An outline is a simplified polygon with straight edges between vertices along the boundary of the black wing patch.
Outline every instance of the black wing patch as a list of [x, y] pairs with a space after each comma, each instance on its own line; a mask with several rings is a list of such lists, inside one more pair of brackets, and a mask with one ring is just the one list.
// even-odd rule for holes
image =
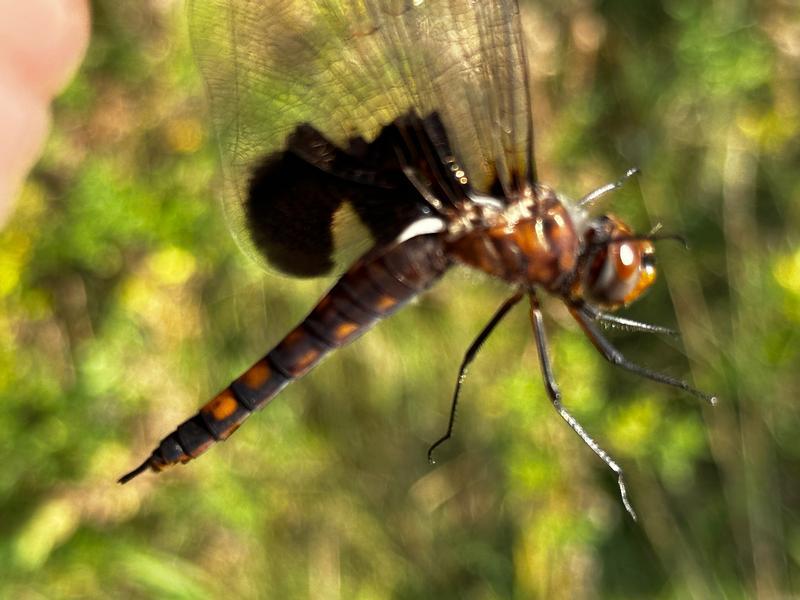
[[255, 246], [272, 265], [293, 276], [314, 277], [332, 273], [341, 261], [337, 260], [337, 229], [353, 228], [353, 216], [369, 231], [369, 246], [391, 243], [412, 221], [431, 213], [434, 208], [428, 204], [404, 171], [404, 167], [411, 169], [430, 192], [449, 209], [457, 210], [456, 202], [465, 200], [467, 188], [450, 174], [444, 161], [450, 156], [447, 138], [435, 114], [424, 120], [407, 114], [385, 128], [371, 144], [359, 137], [350, 140], [346, 149], [339, 148], [308, 123], [300, 125], [289, 137], [284, 151], [271, 155], [257, 167], [250, 181], [246, 204], [246, 223]]
[[[478, 194], [491, 193], [501, 204], [518, 196], [521, 189], [535, 180], [530, 95], [518, 0], [365, 0], [339, 2], [335, 0], [188, 0], [194, 53], [205, 79], [224, 166], [224, 207], [231, 228], [243, 250], [265, 264], [292, 273], [324, 273], [332, 260], [336, 273], [348, 267], [350, 259], [368, 249], [353, 231], [319, 238], [320, 242], [289, 243], [287, 229], [326, 233], [327, 216], [342, 222], [338, 193], [350, 194], [362, 207], [380, 196], [376, 190], [363, 191], [367, 181], [393, 202], [409, 182], [392, 191], [398, 165], [387, 170], [376, 155], [390, 163], [397, 158], [373, 145], [388, 125], [404, 115], [439, 113], [438, 129], [425, 121], [426, 139], [418, 137], [403, 149], [405, 163], [421, 164], [420, 156], [438, 155], [438, 164], [433, 161], [412, 180], [411, 197], [441, 209], [454, 199], [427, 192], [429, 184], [447, 191], [447, 175], [459, 173]], [[326, 183], [321, 189], [287, 181], [282, 169]], [[439, 134], [446, 133], [457, 162], [441, 162], [445, 157]], [[327, 142], [286, 146], [291, 136]], [[255, 226], [262, 227], [258, 243], [249, 237]], [[269, 256], [283, 256], [281, 265], [270, 265]], [[266, 230], [279, 235], [276, 242], [267, 240]], [[305, 165], [286, 158], [292, 151]], [[320, 176], [314, 169], [349, 183]], [[315, 216], [302, 219], [300, 208]], [[281, 217], [272, 223], [270, 213]], [[359, 163], [366, 156], [366, 167]]]

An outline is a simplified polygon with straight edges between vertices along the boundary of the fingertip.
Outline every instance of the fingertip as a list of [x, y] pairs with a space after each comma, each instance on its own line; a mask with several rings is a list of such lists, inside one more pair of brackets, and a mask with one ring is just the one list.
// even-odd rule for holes
[[31, 94], [18, 86], [5, 84], [0, 73], [0, 226], [1, 228], [11, 210], [12, 202], [16, 197], [27, 173], [36, 161], [43, 145], [50, 123], [50, 114], [47, 102]]
[[87, 48], [89, 39], [89, 8], [86, 0], [0, 0], [0, 13], [3, 17], [0, 21], [0, 69], [13, 77], [23, 86], [47, 100], [58, 92], [74, 74]]

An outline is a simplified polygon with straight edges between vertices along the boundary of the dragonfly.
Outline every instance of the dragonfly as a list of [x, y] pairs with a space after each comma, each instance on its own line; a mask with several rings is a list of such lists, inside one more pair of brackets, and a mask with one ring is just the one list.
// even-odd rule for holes
[[550, 359], [540, 299], [545, 293], [560, 299], [598, 352], [613, 365], [713, 403], [717, 399], [683, 381], [631, 362], [604, 337], [600, 325], [609, 324], [646, 333], [670, 333], [669, 329], [620, 317], [613, 312], [637, 300], [656, 278], [654, 241], [679, 237], [655, 233], [637, 234], [617, 216], [592, 214], [598, 200], [621, 186], [637, 169], [573, 202], [537, 179], [528, 66], [518, 0], [194, 0], [188, 5], [194, 51], [207, 86], [212, 117], [222, 155], [225, 214], [242, 249], [269, 269], [296, 277], [340, 276], [302, 322], [240, 376], [162, 440], [143, 463], [118, 481], [125, 483], [147, 470], [157, 471], [192, 460], [232, 434], [251, 414], [264, 407], [289, 383], [304, 376], [332, 351], [346, 345], [436, 283], [452, 267], [472, 268], [506, 282], [510, 293], [466, 351], [458, 372], [446, 432], [429, 448], [428, 459], [434, 463], [434, 450], [452, 436], [459, 394], [468, 368], [487, 338], [513, 307], [526, 297], [545, 390], [556, 411], [585, 443], [615, 473], [623, 506], [635, 520], [620, 466], [564, 407]]

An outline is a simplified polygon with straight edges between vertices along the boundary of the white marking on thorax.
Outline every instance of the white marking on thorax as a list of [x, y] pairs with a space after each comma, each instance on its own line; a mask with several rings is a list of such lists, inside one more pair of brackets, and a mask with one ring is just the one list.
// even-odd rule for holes
[[441, 219], [437, 217], [424, 217], [413, 222], [402, 231], [395, 240], [398, 245], [412, 238], [422, 235], [437, 233], [444, 231], [446, 227], [445, 222]]

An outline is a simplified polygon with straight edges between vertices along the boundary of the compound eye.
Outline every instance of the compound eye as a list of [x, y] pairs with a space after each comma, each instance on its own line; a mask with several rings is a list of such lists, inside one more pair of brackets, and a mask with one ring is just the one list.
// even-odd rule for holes
[[642, 256], [642, 268], [646, 270], [655, 270], [656, 264], [656, 260], [654, 252], [644, 252]]
[[624, 242], [612, 246], [612, 254], [616, 257], [615, 266], [615, 270], [618, 278], [624, 281], [628, 280], [638, 269], [641, 259], [638, 250], [632, 242]]
[[655, 263], [652, 244], [647, 241], [629, 241], [609, 244], [606, 250], [598, 255], [592, 268], [589, 272], [586, 290], [590, 299], [602, 306], [612, 309], [628, 304], [638, 298], [653, 282], [656, 276]]

